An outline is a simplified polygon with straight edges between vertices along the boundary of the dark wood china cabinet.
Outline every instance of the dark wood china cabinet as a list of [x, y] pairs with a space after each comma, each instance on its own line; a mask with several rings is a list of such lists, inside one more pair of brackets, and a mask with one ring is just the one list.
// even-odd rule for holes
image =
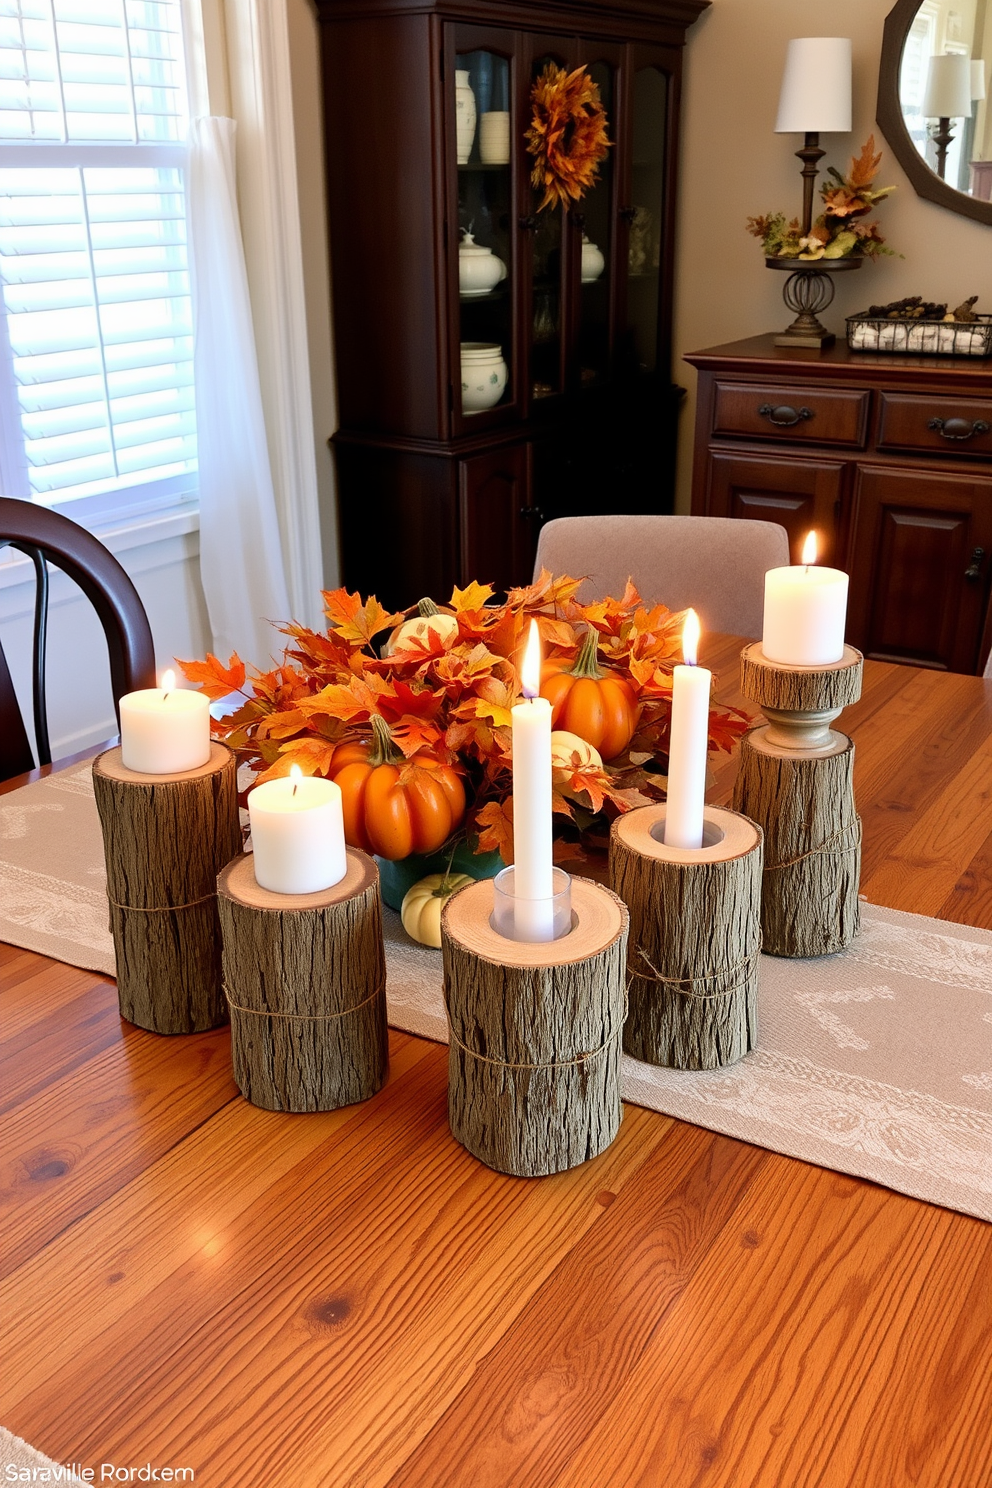
[[[542, 520], [597, 511], [671, 511], [678, 398], [670, 373], [672, 273], [680, 76], [685, 32], [709, 0], [320, 0], [333, 305], [340, 427], [333, 440], [338, 470], [343, 576], [347, 585], [405, 606], [424, 593], [444, 599], [453, 585], [476, 577], [501, 589], [528, 580]], [[599, 87], [612, 145], [595, 184], [572, 210], [540, 209], [525, 146], [532, 83], [550, 60], [569, 70], [583, 64]], [[459, 251], [468, 233], [481, 255], [476, 279]]]
[[804, 534], [814, 526], [826, 541], [822, 560], [850, 571], [848, 639], [869, 657], [964, 673], [981, 672], [992, 644], [992, 362], [983, 359], [859, 353], [840, 343], [824, 351], [775, 347], [771, 335], [702, 350], [685, 358], [699, 371], [692, 511], [699, 514], [773, 520], [788, 528], [796, 563]]

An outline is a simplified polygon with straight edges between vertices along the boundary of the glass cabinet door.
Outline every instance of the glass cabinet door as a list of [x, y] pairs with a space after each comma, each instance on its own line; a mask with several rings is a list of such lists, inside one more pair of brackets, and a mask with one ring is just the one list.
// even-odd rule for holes
[[[544, 189], [534, 187], [528, 179], [525, 191], [527, 210], [522, 220], [527, 225], [529, 234], [531, 320], [530, 327], [530, 400], [536, 402], [560, 394], [565, 388], [567, 298], [566, 293], [566, 239], [563, 209], [556, 204], [540, 208]], [[565, 52], [537, 47], [530, 63], [525, 115], [528, 125], [531, 117], [530, 89], [550, 64], [569, 69], [571, 62]], [[524, 154], [524, 168], [529, 179], [534, 162], [528, 152]]]
[[512, 110], [512, 57], [484, 46], [473, 45], [472, 28], [457, 27], [453, 88], [457, 185], [458, 358], [461, 376], [456, 381], [456, 413], [469, 420], [517, 401], [514, 383], [514, 254]]
[[590, 78], [598, 87], [601, 101], [606, 111], [610, 148], [605, 159], [599, 163], [596, 181], [571, 211], [578, 271], [578, 291], [576, 317], [577, 380], [580, 389], [607, 382], [612, 369], [612, 336], [616, 208], [615, 191], [617, 142], [616, 95], [617, 64], [611, 60], [595, 59], [586, 64]]
[[669, 76], [660, 65], [635, 66], [633, 70], [631, 106], [631, 146], [629, 203], [624, 210], [627, 224], [626, 309], [627, 342], [624, 359], [632, 369], [646, 374], [657, 370], [659, 338], [661, 259], [666, 239], [666, 157], [669, 97]]

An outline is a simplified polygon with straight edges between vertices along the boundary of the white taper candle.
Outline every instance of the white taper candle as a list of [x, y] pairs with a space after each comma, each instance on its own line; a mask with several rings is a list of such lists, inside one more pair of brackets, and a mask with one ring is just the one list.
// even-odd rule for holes
[[540, 639], [536, 621], [532, 620], [521, 673], [524, 701], [512, 708], [512, 733], [515, 926], [517, 940], [536, 943], [554, 939], [553, 908], [552, 783], [551, 736], [551, 702], [539, 696], [541, 662]]
[[685, 849], [697, 849], [702, 846], [708, 739], [709, 706], [712, 672], [696, 665], [700, 626], [695, 611], [690, 609], [687, 614], [683, 635], [684, 664], [674, 668], [670, 735], [667, 801], [664, 835], [665, 844]]

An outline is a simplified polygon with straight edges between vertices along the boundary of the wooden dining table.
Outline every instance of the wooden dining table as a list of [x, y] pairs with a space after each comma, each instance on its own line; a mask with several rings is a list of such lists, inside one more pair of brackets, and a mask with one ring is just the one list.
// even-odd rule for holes
[[[2, 1376], [0, 1422], [53, 1457], [93, 1467], [192, 1469], [197, 1488], [753, 1488], [981, 1488], [992, 1484], [992, 1225], [628, 1104], [617, 1141], [597, 1159], [551, 1179], [514, 1179], [487, 1170], [452, 1140], [446, 1117], [447, 1048], [393, 1030], [389, 1084], [373, 1100], [328, 1114], [287, 1116], [251, 1107], [232, 1083], [228, 1030], [164, 1039], [120, 1021], [113, 980], [10, 947], [2, 947]], [[992, 929], [992, 682], [869, 661], [862, 699], [840, 723], [857, 741], [856, 790], [864, 825], [863, 892], [870, 902]], [[738, 702], [737, 640], [709, 639], [721, 699]], [[717, 763], [710, 800], [728, 801], [736, 762]]]

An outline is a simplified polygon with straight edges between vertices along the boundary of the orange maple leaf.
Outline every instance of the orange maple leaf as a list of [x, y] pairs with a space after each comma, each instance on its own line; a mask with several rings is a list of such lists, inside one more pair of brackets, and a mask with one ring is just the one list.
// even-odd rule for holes
[[851, 167], [848, 178], [848, 184], [855, 189], [863, 189], [870, 186], [878, 170], [882, 157], [882, 153], [875, 154], [875, 142], [873, 132], [868, 138], [859, 156], [852, 158]]
[[226, 668], [214, 654], [209, 653], [204, 661], [184, 661], [176, 658], [177, 662], [187, 679], [200, 684], [200, 690], [212, 700], [216, 700], [243, 689], [246, 677], [246, 666], [234, 652], [231, 656]]
[[513, 864], [513, 813], [512, 796], [503, 801], [491, 801], [482, 807], [476, 814], [475, 820], [479, 833], [479, 850], [486, 852], [498, 851], [508, 866]]
[[381, 631], [394, 628], [404, 619], [402, 613], [388, 612], [373, 595], [363, 602], [359, 594], [349, 594], [345, 588], [333, 591], [324, 591], [325, 611], [330, 627], [341, 637], [349, 642], [363, 646], [370, 645], [374, 637]]
[[298, 766], [304, 776], [328, 775], [335, 746], [327, 741], [309, 737], [305, 739], [294, 740], [282, 745], [278, 757], [257, 779], [256, 783], [260, 784], [275, 779], [287, 777], [291, 772], [293, 765]]

